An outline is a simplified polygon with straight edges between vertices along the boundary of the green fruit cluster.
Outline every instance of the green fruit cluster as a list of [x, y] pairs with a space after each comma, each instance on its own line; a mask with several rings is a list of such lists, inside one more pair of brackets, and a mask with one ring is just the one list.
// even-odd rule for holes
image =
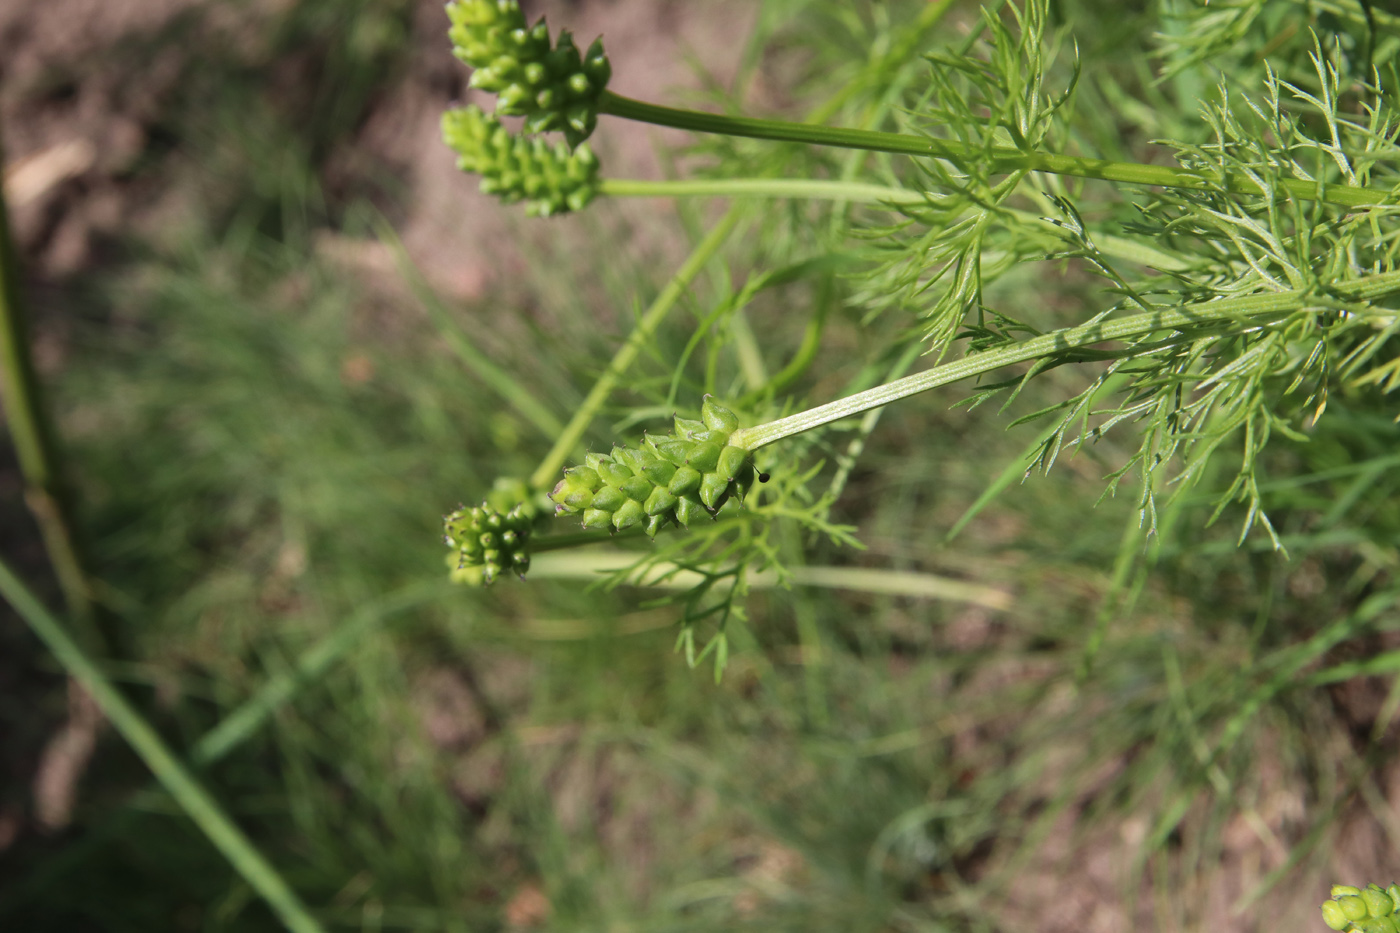
[[551, 146], [541, 139], [512, 135], [497, 118], [472, 105], [449, 110], [443, 115], [442, 128], [445, 141], [458, 155], [457, 165], [461, 170], [481, 175], [480, 191], [497, 196], [507, 203], [523, 200], [527, 202], [527, 215], [548, 216], [582, 209], [597, 193], [599, 162], [585, 143], [571, 152], [562, 144]]
[[585, 465], [571, 468], [550, 494], [558, 514], [582, 514], [583, 527], [623, 530], [639, 526], [651, 537], [671, 522], [685, 527], [701, 516], [710, 517], [728, 504], [741, 502], [755, 479], [751, 451], [727, 443], [739, 424], [735, 414], [706, 396], [700, 422], [676, 417], [674, 434], [663, 437], [648, 436], [638, 448], [615, 447], [610, 455], [588, 454]]
[[596, 125], [597, 100], [611, 78], [611, 68], [599, 38], [582, 56], [568, 31], [563, 29], [553, 47], [544, 18], [529, 27], [516, 0], [454, 0], [446, 6], [452, 24], [449, 33], [457, 57], [473, 68], [470, 86], [497, 94], [497, 113], [526, 117], [525, 133], [561, 130], [572, 147], [588, 137]]
[[530, 508], [524, 503], [517, 504], [506, 513], [484, 501], [480, 506], [460, 508], [444, 517], [445, 541], [452, 552], [449, 556], [450, 575], [454, 581], [476, 585], [487, 585], [509, 570], [523, 578], [530, 565], [528, 545], [533, 521]]
[[1320, 906], [1324, 921], [1331, 929], [1339, 931], [1358, 931], [1362, 933], [1400, 933], [1400, 916], [1396, 913], [1400, 905], [1400, 886], [1393, 884], [1384, 889], [1374, 883], [1362, 889], [1346, 885], [1334, 885], [1331, 890], [1331, 899]]

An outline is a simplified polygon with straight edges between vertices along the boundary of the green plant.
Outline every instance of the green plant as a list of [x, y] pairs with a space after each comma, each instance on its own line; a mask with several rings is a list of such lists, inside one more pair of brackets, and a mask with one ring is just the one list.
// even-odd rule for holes
[[[1400, 290], [1389, 220], [1398, 208], [1393, 152], [1400, 124], [1379, 79], [1339, 65], [1338, 37], [1317, 35], [1286, 78], [1266, 66], [1255, 88], [1241, 88], [1226, 74], [1187, 137], [1165, 143], [1177, 153], [1174, 167], [1096, 156], [1076, 128], [1075, 95], [1082, 79], [1078, 57], [1058, 66], [1047, 4], [1035, 0], [997, 12], [989, 7], [962, 48], [927, 56], [926, 88], [913, 96], [902, 132], [799, 123], [679, 110], [624, 98], [592, 81], [588, 105], [605, 114], [711, 134], [894, 154], [910, 163], [881, 163], [885, 182], [862, 179], [860, 158], [838, 179], [742, 177], [738, 153], [721, 156], [707, 178], [646, 183], [589, 178], [586, 194], [813, 198], [872, 203], [896, 219], [865, 224], [866, 249], [841, 244], [851, 214], [842, 210], [822, 250], [845, 249], [858, 300], [879, 314], [888, 308], [915, 314], [913, 327], [896, 335], [896, 346], [945, 358], [962, 341], [962, 357], [800, 412], [773, 417], [776, 409], [797, 406], [746, 361], [763, 352], [742, 329], [742, 310], [762, 283], [716, 308], [713, 318], [739, 326], [731, 341], [755, 424], [726, 435], [736, 468], [742, 455], [873, 412], [890, 402], [959, 381], [992, 378], [966, 400], [971, 408], [995, 398], [1012, 407], [1036, 378], [1067, 365], [1100, 369], [1086, 386], [1015, 421], [1049, 420], [1053, 425], [1030, 455], [1031, 466], [1047, 471], [1059, 456], [1137, 426], [1137, 442], [1109, 474], [1109, 494], [1133, 479], [1143, 526], [1154, 532], [1163, 504], [1209, 479], [1215, 504], [1210, 521], [1239, 506], [1240, 541], [1258, 526], [1283, 550], [1260, 488], [1271, 438], [1304, 443], [1339, 395], [1356, 404], [1400, 386], [1399, 321], [1391, 300]], [[589, 458], [557, 484], [553, 494], [559, 513], [583, 512], [585, 526], [621, 530], [644, 524], [649, 536], [670, 522], [685, 526], [710, 500], [676, 504], [671, 468], [692, 474], [668, 449], [685, 435]], [[1107, 288], [1080, 322], [1048, 327], [995, 306], [996, 282], [1048, 258], [1101, 279]], [[831, 533], [827, 515], [850, 471], [846, 463], [822, 495], [780, 483], [771, 494], [774, 512]], [[1183, 74], [1225, 31], [1245, 29], [1202, 10], [1186, 40], [1164, 46], [1169, 76]], [[782, 562], [750, 525], [722, 560], [762, 568]], [[497, 33], [458, 55], [508, 73], [514, 46]], [[546, 162], [517, 161], [514, 171], [557, 193], [561, 152]], [[798, 475], [805, 444], [766, 459], [773, 475]], [[484, 139], [448, 130], [448, 140], [471, 165]], [[493, 124], [497, 149], [524, 146]], [[1220, 460], [1229, 450], [1238, 467], [1221, 483]], [[685, 376], [688, 350], [679, 360], [668, 402]], [[1375, 13], [1366, 5], [1350, 22], [1364, 27]], [[720, 390], [712, 355], [705, 388]], [[934, 4], [925, 16], [936, 23], [950, 5]], [[542, 49], [548, 33], [540, 23], [530, 40]], [[546, 211], [574, 205], [555, 194]], [[451, 120], [480, 121], [474, 112]]]

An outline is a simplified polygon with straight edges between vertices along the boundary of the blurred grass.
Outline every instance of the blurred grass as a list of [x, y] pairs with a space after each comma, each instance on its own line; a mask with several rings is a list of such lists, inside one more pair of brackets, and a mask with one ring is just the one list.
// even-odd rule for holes
[[[314, 248], [317, 231], [372, 237], [363, 195], [384, 195], [374, 183], [327, 194], [318, 175], [408, 55], [407, 5], [299, 0], [268, 23], [264, 61], [216, 63], [173, 108], [164, 131], [207, 184], [182, 245], [152, 244], [97, 281], [55, 390], [106, 603], [125, 621], [123, 655], [105, 666], [167, 739], [203, 768], [201, 779], [329, 929], [472, 930], [523, 926], [547, 904], [549, 929], [1070, 929], [1085, 901], [1145, 899], [1124, 920], [1173, 930], [1220, 919], [1219, 891], [1246, 898], [1294, 853], [1303, 905], [1319, 899], [1336, 837], [1355, 823], [1392, 756], [1396, 699], [1397, 431], [1372, 398], [1338, 399], [1328, 435], [1278, 455], [1276, 505], [1293, 561], [1233, 545], [1232, 527], [1204, 529], [1203, 506], [1187, 504], [1163, 539], [1142, 544], [1128, 498], [1093, 505], [1113, 450], [1086, 451], [1049, 476], [1011, 485], [948, 546], [946, 532], [1034, 433], [993, 430], [991, 414], [917, 403], [887, 411], [839, 504], [870, 549], [857, 556], [806, 545], [806, 561], [944, 573], [1013, 593], [1008, 611], [876, 593], [758, 592], [728, 676], [718, 686], [673, 655], [669, 610], [648, 608], [649, 591], [591, 592], [544, 578], [482, 592], [440, 589], [439, 511], [534, 467], [549, 441], [464, 366], [438, 327], [446, 314], [566, 420], [609, 349], [583, 292], [623, 309], [643, 305], [668, 272], [620, 260], [606, 273], [562, 238], [539, 247], [538, 317], [498, 333], [484, 324], [500, 307], [440, 305], [436, 325], [404, 283], [361, 278]], [[112, 740], [85, 781], [76, 827], [58, 840], [27, 839], [1, 855], [0, 928], [40, 931], [269, 930], [274, 918], [171, 803], [149, 793], [140, 763]], [[756, 262], [797, 258], [756, 224], [692, 297], [697, 320]], [[828, 389], [869, 331], [856, 313], [837, 308], [809, 384]], [[200, 739], [251, 701], [269, 716], [214, 757]], [[266, 83], [261, 68], [288, 59], [316, 77], [289, 90]], [[666, 364], [643, 359], [634, 397], [665, 394]], [[841, 14], [826, 35], [833, 49], [880, 22]], [[1278, 891], [1247, 919], [1259, 929], [1298, 906]], [[1327, 687], [1330, 670], [1380, 697], [1360, 700]], [[404, 591], [422, 601], [381, 619], [372, 608]], [[687, 320], [659, 336], [668, 351], [686, 344]], [[753, 318], [782, 312], [777, 294], [754, 302]], [[1374, 680], [1349, 679], [1365, 663], [1384, 668]], [[1359, 857], [1400, 870], [1384, 848]]]

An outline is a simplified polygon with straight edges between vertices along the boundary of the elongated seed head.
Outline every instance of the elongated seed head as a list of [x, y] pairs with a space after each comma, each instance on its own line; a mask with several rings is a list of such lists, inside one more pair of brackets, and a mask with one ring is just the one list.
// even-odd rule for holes
[[529, 27], [516, 0], [454, 0], [446, 6], [451, 23], [449, 34], [455, 56], [474, 69], [470, 81], [471, 86], [497, 95], [497, 113], [525, 117], [525, 131], [530, 134], [556, 130], [563, 132], [570, 147], [575, 147], [589, 136], [595, 127], [599, 98], [611, 76], [611, 69], [599, 38], [582, 55], [567, 30], [562, 30], [552, 45], [544, 18]]
[[473, 105], [447, 111], [441, 120], [444, 140], [458, 155], [458, 168], [481, 176], [480, 189], [508, 203], [524, 200], [527, 213], [533, 216], [549, 216], [582, 209], [596, 195], [598, 188], [598, 161], [585, 143], [570, 152], [562, 143], [551, 146], [541, 139], [530, 139], [509, 133], [496, 118]]
[[672, 523], [685, 526], [702, 517], [712, 517], [727, 508], [737, 508], [755, 478], [750, 451], [727, 444], [728, 437], [739, 427], [738, 416], [708, 396], [702, 407], [702, 421], [676, 418], [673, 434], [665, 437], [648, 436], [638, 447], [615, 447], [609, 455], [588, 454], [585, 465], [569, 469], [550, 495], [558, 514], [581, 514], [585, 528], [611, 527], [619, 531], [640, 526], [650, 536]]

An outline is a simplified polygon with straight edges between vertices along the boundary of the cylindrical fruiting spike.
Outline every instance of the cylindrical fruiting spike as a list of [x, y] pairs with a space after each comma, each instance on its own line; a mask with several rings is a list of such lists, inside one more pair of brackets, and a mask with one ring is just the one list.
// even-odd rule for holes
[[610, 526], [619, 530], [640, 525], [651, 535], [671, 521], [683, 525], [721, 509], [736, 508], [753, 483], [754, 475], [749, 450], [727, 444], [730, 436], [739, 426], [737, 415], [710, 398], [705, 399], [700, 422], [677, 417], [674, 435], [667, 437], [648, 436], [639, 447], [616, 447], [609, 455], [589, 454], [585, 466], [569, 469], [551, 494], [558, 514], [581, 514], [586, 528]]
[[582, 56], [567, 30], [562, 30], [552, 49], [547, 25], [542, 18], [529, 29], [516, 0], [454, 0], [446, 7], [452, 24], [449, 33], [456, 56], [474, 69], [470, 85], [497, 94], [497, 112], [525, 117], [527, 132], [562, 130], [570, 147], [576, 147], [590, 134], [596, 122], [598, 100], [612, 73], [600, 40], [596, 40]]
[[[585, 144], [570, 152], [561, 144], [551, 147], [541, 140], [513, 136], [500, 125], [498, 119], [473, 106], [448, 110], [441, 121], [444, 140], [458, 155], [458, 168], [481, 175], [480, 188], [508, 203], [525, 200], [528, 215], [548, 216], [577, 209], [585, 205], [596, 195], [598, 187], [598, 160]], [[498, 96], [498, 109], [508, 113], [517, 107], [508, 89]]]
[[[527, 502], [518, 501], [505, 514], [489, 502], [470, 508], [463, 507], [444, 517], [444, 536], [452, 553], [448, 556], [453, 581], [489, 585], [507, 566], [522, 574], [529, 567], [528, 546], [535, 508]], [[492, 496], [499, 499], [500, 488]]]

